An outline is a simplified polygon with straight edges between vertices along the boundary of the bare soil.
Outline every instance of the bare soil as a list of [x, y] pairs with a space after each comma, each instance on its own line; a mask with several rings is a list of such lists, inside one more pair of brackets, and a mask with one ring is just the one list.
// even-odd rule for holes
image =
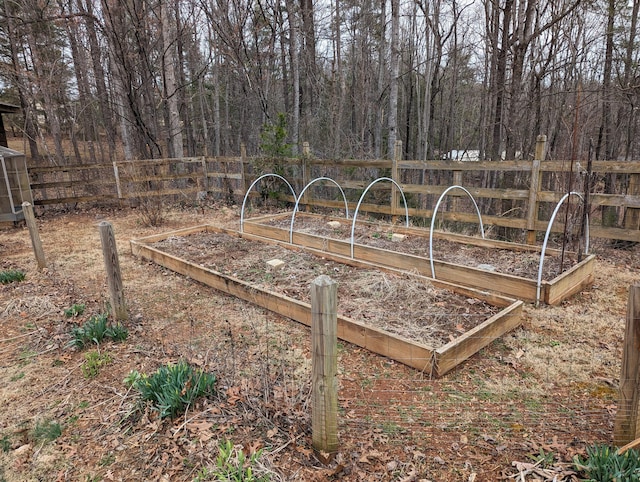
[[[323, 464], [312, 451], [310, 423], [310, 329], [131, 256], [128, 240], [206, 222], [238, 228], [239, 209], [212, 205], [205, 208], [169, 208], [166, 223], [157, 229], [143, 226], [136, 210], [78, 210], [66, 213], [48, 213], [38, 220], [48, 267], [37, 271], [27, 230], [22, 226], [0, 231], [0, 269], [22, 269], [27, 275], [24, 281], [0, 286], [0, 481], [99, 480], [212, 480], [221, 441], [230, 441], [246, 454], [260, 453], [253, 465], [256, 474], [276, 480], [377, 480], [483, 481], [514, 480], [522, 463], [535, 461], [542, 454], [551, 455], [552, 463], [540, 466], [539, 480], [572, 480], [571, 458], [593, 443], [612, 443], [628, 290], [640, 277], [640, 249], [614, 250], [606, 242], [594, 243], [598, 261], [595, 285], [556, 307], [526, 307], [523, 327], [496, 341], [443, 378], [432, 381], [416, 371], [343, 342], [339, 349], [339, 451], [330, 463]], [[97, 348], [112, 359], [95, 378], [85, 378], [82, 369], [87, 351], [67, 348], [72, 328], [107, 308], [108, 297], [97, 223], [103, 220], [112, 222], [116, 236], [129, 315], [129, 338], [123, 343], [104, 342]], [[179, 418], [161, 420], [122, 381], [132, 369], [149, 374], [161, 365], [183, 359], [217, 375], [217, 395], [200, 401]], [[37, 431], [48, 423], [59, 424], [62, 434], [50, 442]], [[79, 302], [86, 305], [85, 315], [67, 319], [64, 310]], [[296, 289], [306, 291], [307, 278]]]

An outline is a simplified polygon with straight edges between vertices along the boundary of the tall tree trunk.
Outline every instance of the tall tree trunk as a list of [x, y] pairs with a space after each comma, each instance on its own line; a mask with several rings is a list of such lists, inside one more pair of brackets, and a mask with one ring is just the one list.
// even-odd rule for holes
[[116, 145], [116, 130], [114, 126], [113, 113], [110, 105], [111, 93], [107, 91], [105, 73], [102, 62], [106, 60], [99, 45], [94, 18], [92, 0], [86, 0], [86, 4], [82, 0], [78, 0], [78, 8], [81, 13], [86, 13], [83, 16], [85, 26], [87, 33], [90, 55], [92, 62], [94, 87], [96, 91], [96, 98], [99, 108], [99, 113], [98, 118], [102, 124], [104, 129], [104, 134], [107, 142], [109, 161], [115, 160]]
[[297, 156], [299, 142], [300, 124], [300, 66], [299, 41], [299, 25], [297, 12], [297, 8], [292, 0], [286, 0], [286, 4], [288, 12], [288, 17], [290, 32], [290, 46], [291, 72], [293, 83], [293, 100], [292, 113], [291, 142], [293, 145], [293, 154]]
[[389, 110], [388, 121], [388, 133], [387, 156], [390, 160], [394, 158], [395, 145], [397, 137], [398, 90], [400, 57], [399, 44], [399, 30], [400, 4], [399, 0], [391, 0], [391, 21], [390, 66]]
[[383, 126], [384, 114], [383, 95], [385, 88], [385, 74], [386, 66], [384, 60], [385, 56], [384, 53], [386, 49], [386, 0], [381, 0], [381, 11], [380, 16], [382, 20], [380, 24], [378, 43], [378, 67], [377, 90], [377, 95], [374, 103], [376, 110], [374, 144], [374, 154], [376, 158], [382, 157], [383, 139]]
[[162, 57], [164, 81], [163, 85], [166, 114], [168, 119], [168, 149], [169, 157], [183, 158], [183, 139], [180, 119], [179, 106], [179, 98], [177, 88], [175, 68], [177, 64], [176, 45], [177, 38], [176, 21], [167, 5], [167, 1], [161, 1], [160, 6], [164, 54]]
[[302, 26], [301, 45], [302, 71], [301, 75], [302, 79], [301, 112], [302, 110], [302, 127], [301, 132], [307, 138], [311, 135], [313, 122], [313, 114], [315, 107], [316, 73], [316, 49], [315, 28], [313, 0], [300, 0], [300, 13]]
[[7, 37], [11, 58], [12, 74], [18, 94], [24, 121], [24, 130], [29, 146], [31, 157], [34, 161], [38, 162], [41, 158], [37, 142], [38, 134], [38, 126], [34, 118], [34, 114], [33, 105], [28, 94], [27, 80], [18, 61], [20, 55], [18, 48], [19, 42], [13, 21], [14, 18], [18, 18], [16, 13], [12, 11], [10, 5], [16, 6], [12, 2], [5, 0], [3, 4], [6, 19]]
[[[93, 121], [94, 118], [91, 107], [92, 103], [90, 89], [86, 75], [89, 70], [85, 53], [82, 46], [83, 42], [79, 38], [79, 31], [77, 27], [77, 19], [73, 18], [66, 24], [69, 41], [69, 45], [71, 50], [78, 89], [78, 99], [81, 109], [79, 115], [82, 125], [82, 131], [87, 141], [90, 159], [92, 163], [96, 161], [96, 154], [94, 142], [97, 138], [95, 127]], [[64, 8], [64, 5], [59, 1], [60, 9]], [[75, 128], [72, 124], [71, 129], [75, 132]]]
[[[616, 0], [609, 0], [608, 5], [608, 15], [605, 36], [606, 40], [605, 55], [605, 60], [603, 70], [602, 99], [602, 116], [596, 148], [596, 159], [612, 159], [611, 138], [611, 121], [610, 117], [611, 105], [611, 82], [613, 61], [614, 39], [614, 25], [616, 9]], [[614, 226], [616, 222], [617, 213], [614, 206], [605, 206], [602, 210], [602, 224], [605, 226]], [[614, 182], [614, 174], [608, 173], [605, 177], [605, 192], [609, 194], [613, 193], [615, 189]]]
[[[491, 88], [495, 94], [495, 103], [493, 115], [493, 131], [490, 155], [492, 160], [500, 160], [503, 143], [503, 129], [504, 131], [503, 119], [507, 93], [506, 85], [507, 75], [507, 56], [510, 45], [510, 30], [512, 18], [512, 9], [514, 0], [506, 0], [502, 15], [501, 38], [500, 45], [498, 48], [495, 75]], [[500, 34], [496, 31], [495, 35]]]

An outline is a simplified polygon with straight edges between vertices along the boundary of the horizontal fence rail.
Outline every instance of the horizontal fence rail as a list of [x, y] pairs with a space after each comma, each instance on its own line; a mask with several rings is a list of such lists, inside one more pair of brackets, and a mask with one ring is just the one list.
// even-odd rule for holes
[[[452, 185], [462, 185], [479, 204], [484, 224], [501, 229], [521, 230], [530, 244], [546, 231], [553, 208], [569, 190], [584, 193], [588, 186], [587, 202], [591, 237], [640, 242], [640, 161], [594, 161], [588, 164], [583, 161], [514, 160], [510, 161], [421, 161], [396, 159], [388, 160], [315, 159], [307, 154], [299, 158], [270, 159], [246, 156], [244, 149], [238, 157], [205, 157], [120, 161], [109, 164], [91, 164], [67, 166], [30, 167], [29, 171], [35, 206], [44, 206], [88, 202], [96, 203], [123, 202], [165, 196], [196, 202], [210, 196], [238, 202], [255, 179], [265, 173], [278, 173], [287, 179], [299, 193], [313, 178], [328, 177], [335, 180], [346, 193], [350, 211], [354, 210], [362, 193], [371, 182], [380, 177], [389, 177], [399, 185], [406, 197], [409, 216], [429, 220], [439, 197]], [[362, 202], [359, 210], [373, 214], [404, 216], [405, 208], [394, 183], [377, 183]], [[442, 208], [442, 220], [449, 222], [477, 224], [477, 214], [463, 190], [452, 190]], [[344, 202], [335, 186], [321, 185], [307, 190], [301, 204], [343, 210]], [[273, 197], [294, 202], [293, 197], [274, 181], [260, 181], [266, 184], [251, 196]], [[565, 221], [575, 226], [578, 215], [573, 212], [572, 216], [558, 216], [552, 228], [552, 232], [563, 232]], [[576, 211], [579, 203], [574, 201], [567, 209]]]

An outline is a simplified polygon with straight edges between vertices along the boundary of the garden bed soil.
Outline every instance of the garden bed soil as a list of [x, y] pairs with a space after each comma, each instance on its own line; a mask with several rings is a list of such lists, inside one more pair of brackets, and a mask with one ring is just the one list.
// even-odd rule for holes
[[[311, 282], [321, 275], [326, 275], [338, 283], [338, 312], [353, 319], [362, 320], [375, 327], [436, 348], [450, 342], [455, 336], [468, 331], [500, 311], [499, 307], [493, 306], [481, 300], [462, 296], [447, 290], [435, 287], [426, 279], [408, 274], [386, 272], [373, 269], [364, 269], [320, 258], [306, 251], [291, 250], [284, 247], [241, 238], [224, 233], [208, 231], [184, 236], [171, 236], [165, 240], [150, 244], [154, 248], [225, 275], [240, 279], [259, 289], [274, 291], [307, 303], [311, 302], [309, 295]], [[283, 261], [282, 267], [272, 267], [266, 263], [273, 260]]]
[[[539, 246], [532, 246], [437, 231], [433, 235], [432, 246], [436, 278], [463, 284], [470, 283], [475, 288], [500, 290], [503, 294], [529, 301], [536, 301], [536, 286], [539, 273], [541, 250]], [[431, 276], [429, 230], [401, 225], [358, 220], [353, 230], [354, 257], [368, 259], [374, 258], [383, 263], [401, 263], [405, 266], [412, 266], [425, 276]], [[277, 240], [290, 240], [290, 232], [293, 243], [345, 254], [350, 249], [352, 220], [297, 212], [291, 232], [291, 213], [267, 216], [243, 221], [243, 231]], [[578, 261], [578, 253], [550, 248], [545, 251], [540, 290], [541, 301], [556, 304], [593, 282], [594, 256], [584, 256]], [[398, 256], [384, 253], [407, 254], [406, 261], [398, 261]], [[313, 238], [323, 239], [323, 243], [314, 243]], [[485, 277], [490, 277], [494, 282], [486, 282]], [[558, 291], [555, 285], [562, 285]]]
[[[300, 249], [291, 246], [225, 230], [209, 225], [132, 241], [133, 252], [179, 272], [203, 281], [213, 286], [310, 325], [309, 292], [311, 282], [319, 276], [326, 275], [338, 282], [338, 337], [439, 377], [450, 370], [493, 340], [519, 324], [521, 303], [411, 274], [365, 264], [348, 259]], [[277, 262], [278, 268], [270, 267], [269, 262]]]

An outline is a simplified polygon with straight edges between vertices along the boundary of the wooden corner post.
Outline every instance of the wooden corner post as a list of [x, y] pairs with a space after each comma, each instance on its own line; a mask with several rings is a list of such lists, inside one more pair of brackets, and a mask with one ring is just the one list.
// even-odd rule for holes
[[242, 193], [243, 197], [245, 195], [248, 189], [249, 184], [248, 183], [246, 169], [247, 171], [247, 156], [246, 145], [243, 143], [241, 143], [240, 150], [240, 159], [241, 167], [240, 165], [241, 173], [241, 180], [243, 192]]
[[38, 229], [32, 204], [28, 202], [23, 202], [22, 206], [24, 218], [29, 232], [38, 267], [38, 269], [42, 269], [46, 267], [46, 261]]
[[312, 445], [318, 456], [324, 463], [328, 462], [338, 450], [337, 426], [337, 283], [325, 275], [321, 275], [311, 283], [312, 339]]
[[527, 225], [527, 244], [536, 245], [536, 230], [535, 228], [538, 217], [539, 206], [538, 199], [538, 194], [540, 190], [542, 180], [540, 175], [541, 161], [545, 160], [546, 152], [546, 148], [547, 136], [542, 134], [537, 136], [537, 138], [534, 160], [532, 162], [527, 217], [526, 221]]
[[103, 221], [98, 224], [99, 229], [108, 284], [113, 315], [115, 320], [120, 321], [124, 321], [128, 319], [127, 311], [125, 302], [123, 286], [119, 263], [118, 254], [112, 225], [109, 222]]
[[627, 313], [619, 392], [619, 400], [614, 428], [614, 444], [620, 447], [640, 437], [640, 427], [638, 420], [640, 397], [640, 284], [630, 286]]
[[[391, 177], [396, 183], [401, 184], [400, 182], [398, 170], [398, 161], [402, 160], [402, 155], [403, 149], [401, 140], [396, 140], [395, 145], [394, 151], [394, 155], [392, 160]], [[395, 184], [392, 184], [391, 189], [391, 212], [394, 222], [395, 222], [398, 209], [399, 209], [399, 195], [398, 190]]]
[[[310, 155], [310, 145], [308, 141], [304, 141], [303, 144], [302, 155], [300, 160], [301, 164], [302, 178], [302, 190], [309, 184], [310, 180], [310, 168], [308, 163]], [[308, 204], [308, 195], [305, 191], [304, 197], [303, 195], [302, 203], [306, 205], [305, 207], [305, 211], [310, 212], [310, 207]]]

